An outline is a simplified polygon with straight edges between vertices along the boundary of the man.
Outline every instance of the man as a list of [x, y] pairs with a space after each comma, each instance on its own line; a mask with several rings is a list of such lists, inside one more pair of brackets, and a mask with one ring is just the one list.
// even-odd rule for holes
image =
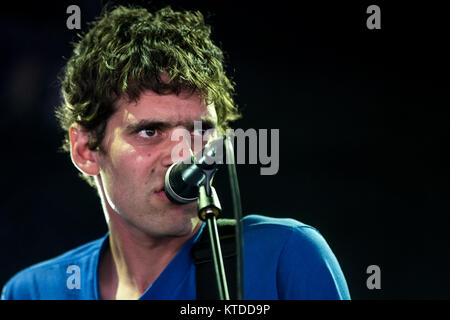
[[[109, 231], [107, 235], [55, 258], [30, 267], [16, 274], [3, 288], [2, 299], [196, 299], [196, 274], [190, 251], [204, 231], [204, 225], [197, 215], [196, 202], [181, 205], [170, 202], [164, 191], [164, 175], [173, 162], [172, 151], [178, 142], [171, 139], [175, 130], [184, 129], [191, 132], [193, 138], [204, 133], [194, 131], [194, 121], [202, 121], [204, 129], [215, 128], [223, 132], [239, 115], [232, 98], [233, 85], [224, 73], [222, 51], [210, 41], [210, 30], [200, 13], [177, 12], [167, 7], [152, 14], [145, 10], [120, 7], [104, 15], [75, 46], [73, 54], [67, 64], [62, 85], [63, 103], [57, 111], [58, 118], [67, 135], [64, 146], [81, 175], [99, 194]], [[313, 228], [292, 219], [279, 219], [250, 215], [243, 220], [245, 299], [350, 299], [345, 279], [334, 255], [321, 235]]]

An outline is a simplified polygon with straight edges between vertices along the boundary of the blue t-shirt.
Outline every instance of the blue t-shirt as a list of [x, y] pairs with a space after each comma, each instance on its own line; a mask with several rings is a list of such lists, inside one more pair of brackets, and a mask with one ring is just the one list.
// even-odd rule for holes
[[[281, 299], [350, 299], [347, 283], [336, 258], [327, 243], [317, 230], [294, 219], [285, 219], [271, 218], [258, 215], [250, 215], [243, 218], [244, 265], [244, 299], [262, 300]], [[24, 300], [33, 299], [56, 300], [70, 300], [74, 299], [91, 300], [100, 299], [98, 268], [102, 249], [108, 242], [108, 234], [102, 238], [88, 243], [54, 258], [24, 269], [11, 278], [4, 286], [2, 292], [2, 299], [13, 299]], [[193, 244], [198, 241], [205, 227], [204, 223], [199, 231], [186, 243], [154, 282], [140, 298], [146, 300], [171, 299], [191, 300], [196, 299], [196, 273], [190, 252]]]

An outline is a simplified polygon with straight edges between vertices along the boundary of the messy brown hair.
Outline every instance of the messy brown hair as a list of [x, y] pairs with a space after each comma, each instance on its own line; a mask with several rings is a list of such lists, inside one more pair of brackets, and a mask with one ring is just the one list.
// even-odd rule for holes
[[[207, 104], [214, 103], [218, 118], [218, 129], [224, 131], [228, 126], [229, 121], [236, 119], [240, 116], [233, 99], [234, 85], [226, 75], [224, 69], [224, 56], [222, 50], [211, 41], [211, 28], [205, 23], [203, 15], [199, 12], [183, 11], [174, 11], [169, 6], [152, 13], [143, 8], [119, 6], [106, 12], [92, 23], [90, 30], [75, 43], [73, 53], [65, 66], [61, 80], [62, 104], [56, 109], [56, 116], [65, 134], [62, 149], [70, 153], [70, 145], [68, 130], [73, 123], [78, 123], [89, 132], [88, 146], [92, 150], [100, 149], [108, 119], [114, 113], [117, 100], [125, 97], [131, 101], [137, 101], [144, 90], [151, 90], [159, 94], [177, 94], [186, 90], [199, 93]], [[92, 177], [81, 175], [90, 185], [95, 186]], [[162, 81], [161, 73], [169, 74], [170, 81]]]

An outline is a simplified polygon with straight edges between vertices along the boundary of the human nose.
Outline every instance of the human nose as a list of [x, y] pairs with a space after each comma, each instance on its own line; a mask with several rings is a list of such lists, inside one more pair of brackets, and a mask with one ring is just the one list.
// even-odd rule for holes
[[173, 129], [166, 139], [165, 148], [161, 161], [162, 165], [165, 167], [170, 167], [173, 163], [182, 161], [192, 156], [193, 154], [191, 147], [191, 136], [189, 131], [184, 128], [178, 127]]

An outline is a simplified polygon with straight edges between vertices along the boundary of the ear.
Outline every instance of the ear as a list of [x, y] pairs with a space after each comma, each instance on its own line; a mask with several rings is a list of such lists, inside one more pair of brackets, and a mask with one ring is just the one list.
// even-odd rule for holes
[[95, 176], [99, 174], [99, 167], [97, 161], [97, 155], [98, 151], [89, 149], [88, 144], [89, 134], [80, 124], [75, 123], [70, 126], [69, 131], [69, 135], [71, 147], [70, 151], [71, 157], [73, 163], [81, 172], [91, 176]]

